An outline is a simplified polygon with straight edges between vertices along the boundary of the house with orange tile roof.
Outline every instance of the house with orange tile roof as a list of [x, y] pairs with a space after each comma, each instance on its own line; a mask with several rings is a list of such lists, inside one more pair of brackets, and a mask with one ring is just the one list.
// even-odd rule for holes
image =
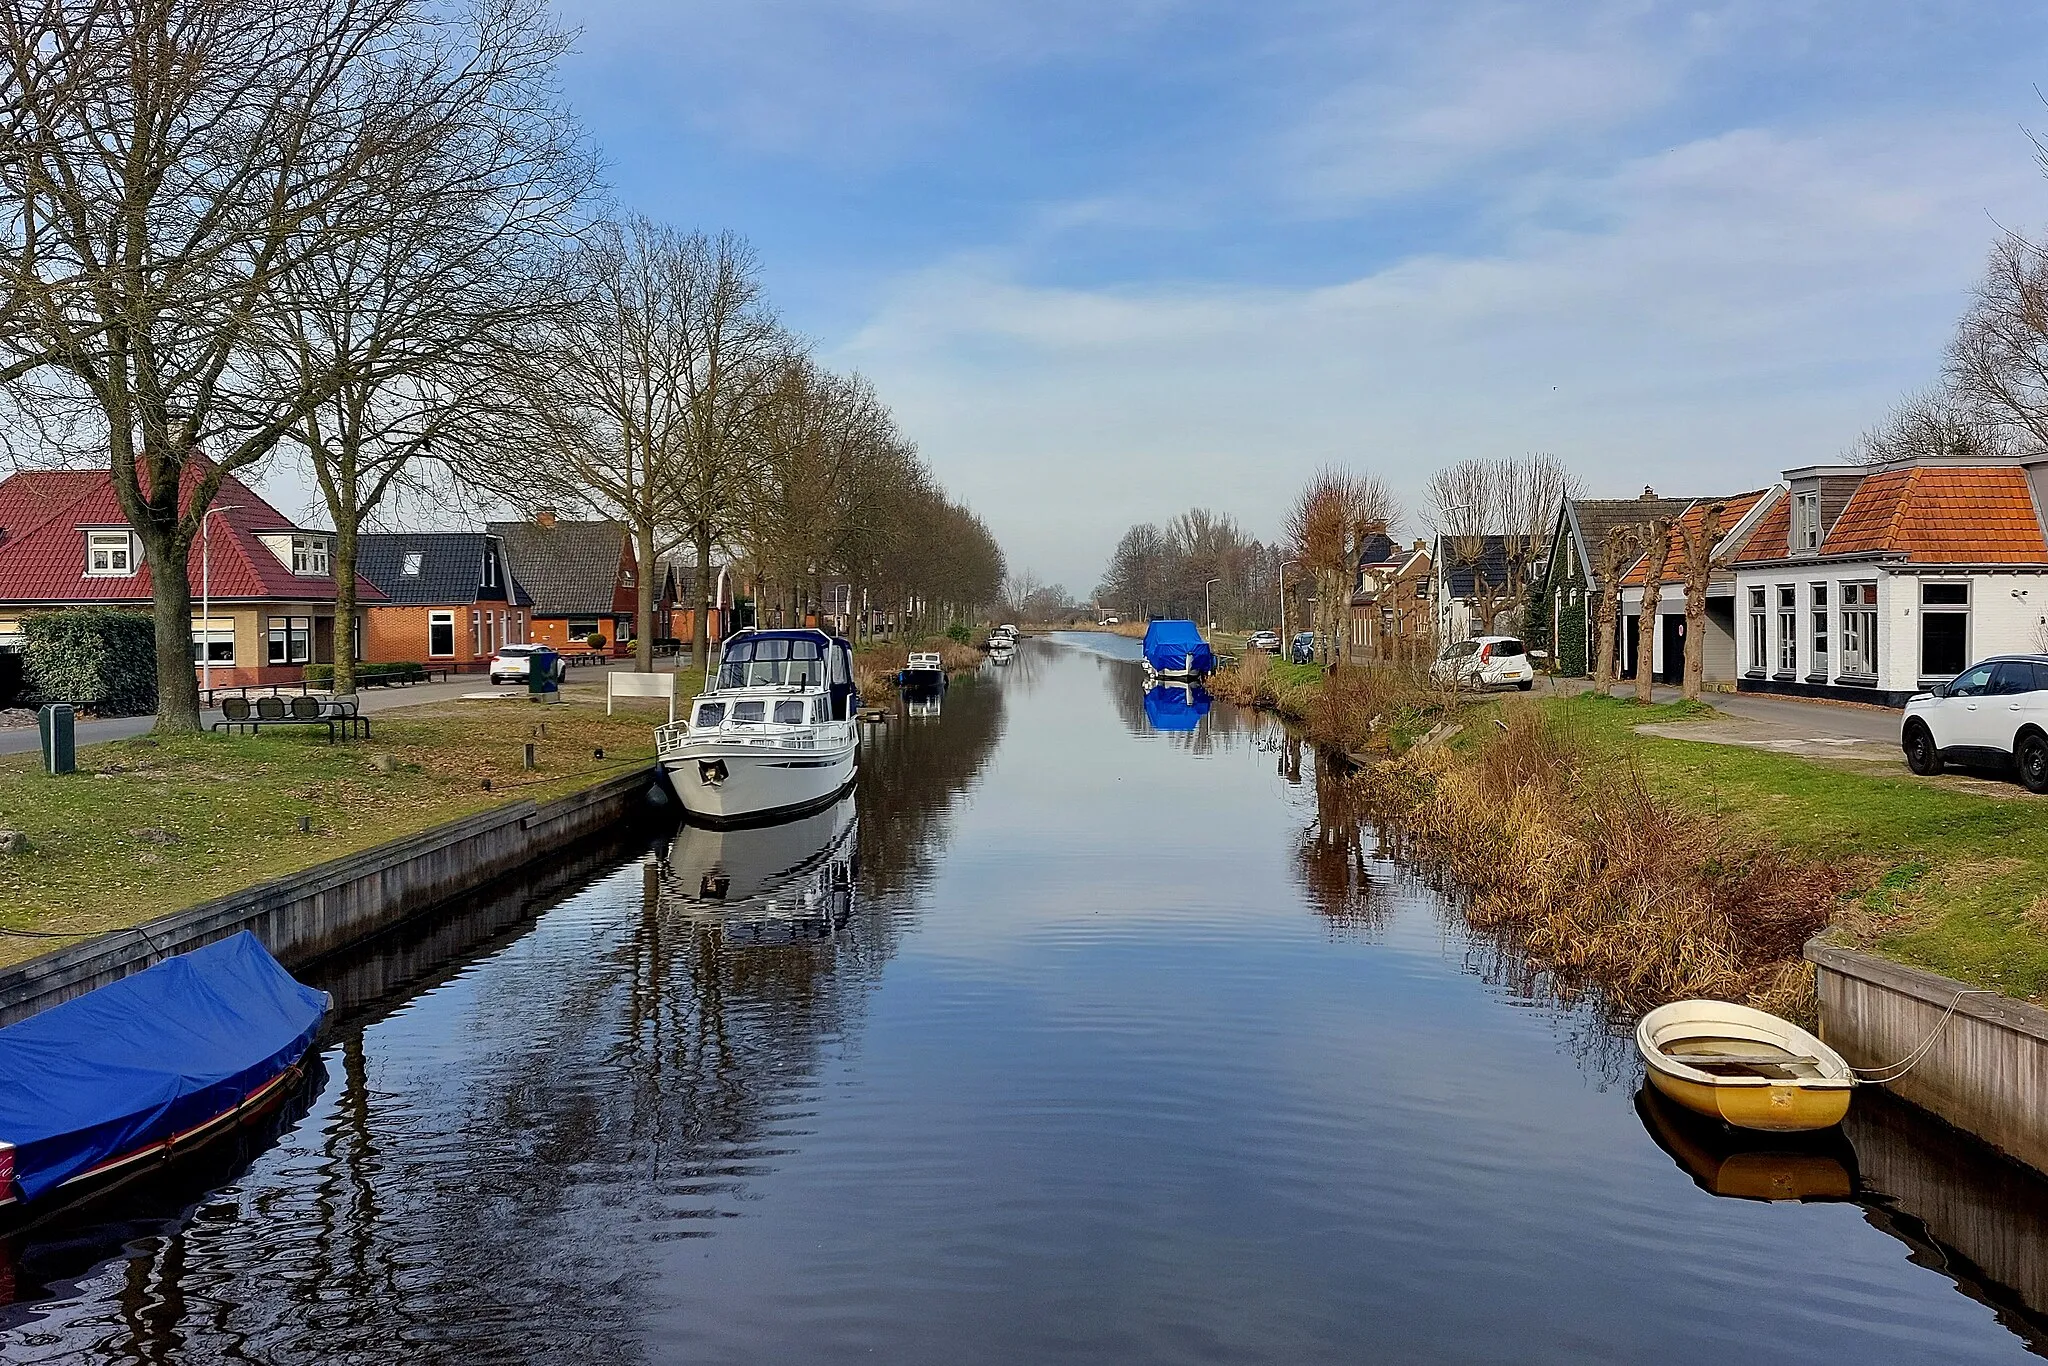
[[[1783, 495], [1783, 488], [1775, 487], [1690, 501], [1672, 521], [1672, 533], [1664, 547], [1637, 556], [1622, 577], [1619, 592], [1621, 615], [1617, 637], [1620, 677], [1632, 677], [1645, 653], [1656, 680], [1675, 685], [1682, 680], [1685, 655], [1692, 644], [1687, 638], [1683, 532], [1699, 533], [1711, 508], [1720, 508], [1714, 554], [1717, 566], [1709, 580], [1702, 677], [1709, 686], [1733, 687], [1738, 672], [1737, 623], [1738, 587], [1730, 560], [1735, 550], [1745, 545]], [[1648, 642], [1640, 639], [1642, 604], [1653, 576], [1659, 585], [1654, 634]]]
[[2048, 651], [2048, 537], [2041, 514], [2048, 503], [2048, 456], [2003, 460], [1919, 460], [1876, 466], [1813, 466], [1787, 471], [1781, 495], [1731, 558], [1739, 609], [1738, 686], [1744, 690], [1902, 705], [1907, 699], [1992, 654]]
[[[335, 584], [332, 568], [332, 532], [300, 527], [232, 475], [221, 482], [203, 539], [192, 548], [188, 568], [193, 601], [192, 658], [214, 685], [298, 683], [307, 664], [333, 662]], [[16, 641], [22, 616], [37, 610], [94, 606], [150, 608], [153, 590], [139, 540], [119, 507], [110, 473], [106, 469], [20, 471], [0, 481], [0, 649]], [[384, 600], [380, 590], [358, 575], [357, 595], [366, 606]]]

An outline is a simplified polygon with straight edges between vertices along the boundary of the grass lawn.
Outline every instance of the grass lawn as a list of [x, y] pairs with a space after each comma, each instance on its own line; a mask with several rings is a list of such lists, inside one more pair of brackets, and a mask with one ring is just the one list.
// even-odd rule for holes
[[[1811, 859], [1844, 862], [1866, 871], [1861, 898], [1838, 917], [1838, 930], [1848, 941], [1883, 955], [2037, 1002], [2048, 1000], [2048, 805], [2015, 788], [2017, 796], [1982, 796], [1910, 776], [1877, 776], [1768, 751], [1639, 735], [1632, 728], [1643, 723], [1679, 721], [1704, 711], [1697, 703], [1639, 707], [1622, 700], [1589, 694], [1534, 703], [1588, 747], [1634, 767], [1656, 792], [1706, 818]], [[1467, 734], [1490, 728], [1482, 716]]]
[[[324, 731], [276, 730], [249, 736], [142, 737], [81, 747], [76, 775], [45, 776], [35, 754], [0, 757], [0, 826], [25, 832], [29, 851], [0, 857], [0, 928], [83, 936], [129, 925], [495, 806], [563, 795], [652, 761], [654, 725], [667, 720], [666, 703], [622, 700], [608, 719], [600, 689], [571, 686], [562, 705], [540, 707], [512, 695], [497, 701], [455, 701], [377, 713], [372, 740], [329, 746]], [[17, 962], [73, 941], [0, 933], [0, 964]], [[678, 692], [691, 696], [701, 689], [702, 674], [685, 674]], [[537, 770], [523, 770], [523, 745], [537, 745]]]

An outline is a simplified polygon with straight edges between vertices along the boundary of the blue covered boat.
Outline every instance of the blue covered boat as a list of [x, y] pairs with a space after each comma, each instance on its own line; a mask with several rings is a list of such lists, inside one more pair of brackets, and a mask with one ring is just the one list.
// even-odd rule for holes
[[1143, 646], [1144, 658], [1149, 671], [1158, 676], [1187, 678], [1203, 676], [1215, 671], [1215, 657], [1212, 649], [1191, 620], [1154, 620], [1148, 624]]
[[246, 930], [92, 991], [0, 1031], [0, 1222], [12, 1223], [158, 1165], [271, 1110], [289, 1094], [331, 1002], [327, 994], [298, 983]]
[[1211, 700], [1203, 688], [1196, 684], [1159, 682], [1148, 687], [1144, 699], [1144, 708], [1149, 722], [1155, 730], [1165, 732], [1190, 732], [1197, 729], [1201, 719], [1210, 710]]

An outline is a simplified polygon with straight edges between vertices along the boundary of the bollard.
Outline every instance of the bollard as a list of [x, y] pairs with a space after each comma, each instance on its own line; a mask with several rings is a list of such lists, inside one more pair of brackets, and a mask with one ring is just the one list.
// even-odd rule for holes
[[47, 773], [54, 775], [75, 773], [76, 769], [75, 758], [75, 715], [73, 706], [66, 703], [52, 703], [41, 708], [38, 713], [38, 723], [43, 761]]
[[524, 744], [523, 764], [524, 770], [531, 771], [537, 769], [536, 745], [531, 741]]

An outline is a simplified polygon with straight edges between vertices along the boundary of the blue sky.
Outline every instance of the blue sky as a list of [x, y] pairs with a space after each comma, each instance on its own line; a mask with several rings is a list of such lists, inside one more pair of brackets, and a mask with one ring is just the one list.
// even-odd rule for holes
[[946, 484], [986, 516], [1016, 566], [1086, 593], [1126, 525], [1207, 504], [1272, 537], [1290, 495], [1318, 463], [1337, 462], [1383, 473], [1412, 501], [1431, 468], [1468, 455], [1555, 451], [1598, 493], [1707, 493], [1761, 485], [1789, 465], [1833, 458], [1903, 393], [1927, 382], [1994, 232], [2048, 223], [2048, 191], [2027, 132], [2048, 129], [2048, 9], [2016, 3], [1405, 3], [998, 0], [558, 0], [583, 37], [566, 73], [569, 96], [604, 151], [621, 204], [688, 227], [733, 227], [756, 242], [778, 307], [831, 364], [868, 373]]

